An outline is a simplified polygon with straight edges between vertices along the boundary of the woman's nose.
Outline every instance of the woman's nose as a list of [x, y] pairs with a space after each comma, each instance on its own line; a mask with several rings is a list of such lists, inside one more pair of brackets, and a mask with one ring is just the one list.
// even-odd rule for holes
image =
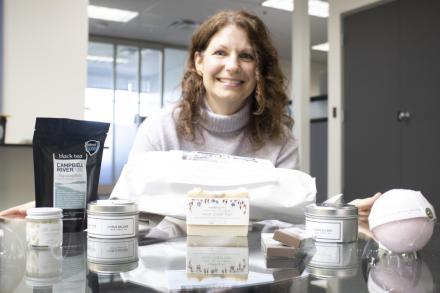
[[227, 71], [230, 72], [236, 72], [240, 70], [240, 66], [238, 57], [236, 56], [230, 55], [232, 56], [228, 56], [225, 66]]

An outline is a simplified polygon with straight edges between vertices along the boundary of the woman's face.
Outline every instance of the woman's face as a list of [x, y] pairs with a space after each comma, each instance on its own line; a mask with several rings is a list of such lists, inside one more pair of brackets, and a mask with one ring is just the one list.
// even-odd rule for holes
[[195, 55], [195, 61], [196, 69], [203, 79], [203, 84], [205, 88], [207, 101], [211, 109], [216, 113], [226, 115], [233, 114], [242, 108], [246, 101], [256, 87], [256, 57], [245, 30], [231, 24], [225, 27], [216, 33], [211, 39], [208, 46], [204, 52], [197, 52]]

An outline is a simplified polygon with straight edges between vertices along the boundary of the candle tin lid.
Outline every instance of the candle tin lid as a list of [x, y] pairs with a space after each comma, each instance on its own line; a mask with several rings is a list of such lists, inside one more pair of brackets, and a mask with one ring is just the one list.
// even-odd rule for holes
[[62, 210], [61, 208], [49, 207], [38, 207], [36, 208], [31, 208], [27, 210], [27, 219], [60, 219], [63, 217]]
[[97, 200], [89, 203], [87, 207], [88, 213], [103, 213], [107, 214], [122, 213], [138, 213], [138, 207], [136, 203], [132, 201], [126, 200]]
[[321, 204], [311, 204], [307, 206], [305, 212], [306, 216], [321, 217], [339, 217], [343, 218], [352, 217], [358, 217], [358, 209], [356, 206], [347, 204], [333, 204], [323, 203]]

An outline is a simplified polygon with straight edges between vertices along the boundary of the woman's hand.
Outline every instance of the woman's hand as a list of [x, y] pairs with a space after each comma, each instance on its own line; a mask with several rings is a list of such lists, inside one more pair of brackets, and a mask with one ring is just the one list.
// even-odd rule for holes
[[31, 208], [35, 207], [35, 201], [33, 201], [17, 206], [13, 207], [3, 211], [0, 211], [0, 216], [3, 217], [19, 217], [23, 218], [26, 217], [27, 211], [30, 207]]
[[370, 197], [361, 199], [356, 199], [348, 203], [357, 206], [358, 207], [359, 217], [359, 221], [367, 221], [370, 213], [371, 208], [374, 203], [381, 195], [379, 192], [374, 195]]

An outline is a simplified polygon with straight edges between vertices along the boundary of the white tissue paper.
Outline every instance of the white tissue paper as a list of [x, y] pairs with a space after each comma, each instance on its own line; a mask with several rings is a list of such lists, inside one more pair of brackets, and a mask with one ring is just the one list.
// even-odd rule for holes
[[138, 203], [140, 211], [181, 218], [185, 218], [187, 192], [195, 187], [200, 187], [212, 191], [221, 191], [243, 187], [248, 190], [250, 198], [250, 219], [257, 220], [276, 219], [292, 223], [304, 223], [304, 207], [315, 202], [316, 190], [315, 179], [305, 173], [295, 170], [279, 168], [275, 168], [270, 161], [252, 158], [233, 156], [222, 154], [199, 152], [169, 151], [158, 151], [136, 155], [131, 157], [129, 162], [125, 166], [110, 198], [132, 199]]

